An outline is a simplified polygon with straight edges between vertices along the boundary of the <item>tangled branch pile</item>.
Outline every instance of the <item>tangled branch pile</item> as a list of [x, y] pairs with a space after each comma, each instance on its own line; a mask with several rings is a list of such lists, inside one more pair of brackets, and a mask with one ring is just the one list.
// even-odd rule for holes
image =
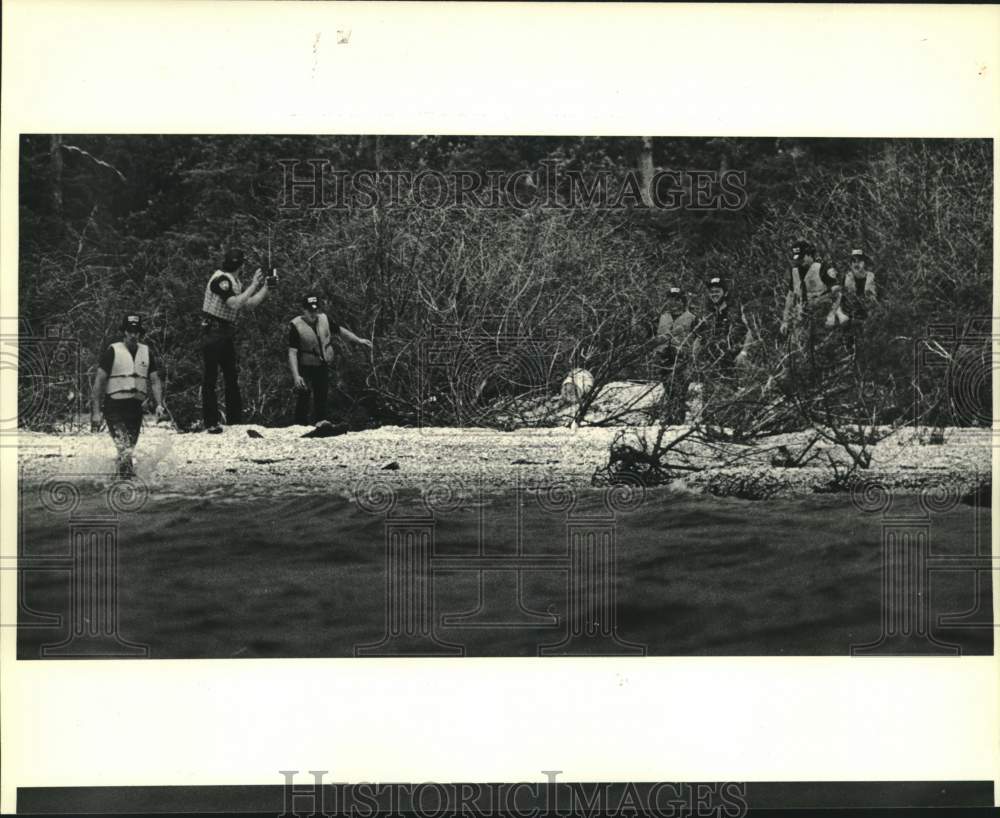
[[[785, 351], [777, 328], [787, 280], [787, 247], [793, 236], [811, 240], [841, 269], [850, 247], [862, 244], [874, 260], [882, 296], [858, 340], [874, 404], [886, 422], [916, 406], [929, 423], [983, 424], [982, 342], [972, 342], [969, 318], [991, 314], [992, 148], [988, 140], [876, 140], [409, 137], [236, 137], [38, 136], [23, 136], [20, 147], [20, 311], [39, 354], [21, 344], [21, 425], [47, 429], [86, 403], [96, 361], [125, 311], [141, 311], [165, 365], [168, 401], [180, 426], [194, 429], [199, 417], [201, 360], [197, 342], [202, 291], [225, 246], [243, 246], [253, 264], [269, 260], [283, 272], [281, 289], [240, 322], [241, 379], [248, 421], [276, 425], [289, 421], [293, 393], [284, 360], [286, 327], [306, 287], [324, 294], [332, 317], [376, 342], [375, 356], [340, 350], [337, 412], [400, 425], [518, 426], [562, 422], [565, 409], [549, 405], [569, 369], [582, 366], [593, 374], [595, 387], [572, 408], [575, 422], [619, 422], [599, 410], [602, 391], [609, 383], [650, 380], [650, 338], [670, 283], [699, 294], [708, 275], [726, 275], [760, 339], [744, 396], [715, 405], [715, 433], [751, 439], [798, 424], [827, 428], [840, 410], [839, 395], [804, 396], [794, 417], [786, 410], [779, 359]], [[466, 203], [333, 208], [283, 207], [282, 160], [321, 157], [339, 172], [436, 169], [513, 172], [547, 163], [558, 172], [617, 180], [639, 168], [737, 168], [747, 173], [745, 207], [737, 211], [660, 210], [637, 203], [604, 209], [577, 204], [561, 187], [554, 194], [557, 206], [485, 208]], [[70, 355], [55, 355], [49, 330], [70, 341]], [[945, 326], [944, 337], [928, 336], [930, 326]]]

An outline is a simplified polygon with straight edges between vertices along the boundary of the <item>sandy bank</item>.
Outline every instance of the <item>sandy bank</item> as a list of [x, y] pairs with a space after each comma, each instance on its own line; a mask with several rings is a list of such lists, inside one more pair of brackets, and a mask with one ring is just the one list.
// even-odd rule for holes
[[[376, 478], [396, 488], [423, 488], [444, 483], [463, 490], [481, 483], [494, 487], [511, 487], [517, 482], [546, 485], [560, 482], [575, 486], [589, 486], [595, 470], [607, 464], [609, 446], [621, 429], [595, 427], [527, 429], [509, 432], [480, 429], [386, 427], [327, 438], [302, 438], [308, 427], [269, 428], [246, 426], [227, 428], [222, 435], [180, 434], [163, 427], [145, 428], [137, 452], [140, 477], [163, 492], [194, 495], [275, 494], [326, 491], [344, 493]], [[872, 463], [863, 475], [900, 490], [917, 490], [926, 486], [951, 485], [970, 490], [990, 477], [991, 433], [989, 429], [947, 429], [943, 445], [926, 445], [927, 433], [907, 428], [874, 446]], [[721, 450], [701, 444], [683, 444], [692, 465], [713, 467], [706, 472], [693, 472], [672, 487], [712, 491], [741, 475], [772, 482], [782, 494], [809, 493], [828, 484], [833, 475], [828, 458], [847, 465], [848, 457], [836, 447], [820, 441], [813, 449], [820, 454], [801, 468], [787, 468], [771, 465], [779, 446], [794, 450], [809, 439], [807, 432], [769, 438], [752, 447], [728, 445]], [[105, 479], [113, 465], [113, 445], [106, 433], [65, 433], [60, 435], [24, 432], [18, 437], [21, 479], [35, 483], [56, 474]], [[719, 462], [739, 454], [740, 463], [719, 471]], [[655, 428], [633, 428], [625, 433], [655, 435]], [[684, 427], [672, 427], [667, 436], [682, 434]]]

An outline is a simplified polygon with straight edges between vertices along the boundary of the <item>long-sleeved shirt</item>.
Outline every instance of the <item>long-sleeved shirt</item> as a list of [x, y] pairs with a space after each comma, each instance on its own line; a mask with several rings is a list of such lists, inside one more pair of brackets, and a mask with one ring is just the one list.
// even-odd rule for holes
[[732, 307], [728, 302], [724, 301], [717, 305], [712, 305], [706, 314], [695, 328], [694, 352], [696, 356], [704, 349], [712, 359], [733, 359], [737, 355], [748, 350], [753, 341], [752, 334], [742, 317], [741, 309]]

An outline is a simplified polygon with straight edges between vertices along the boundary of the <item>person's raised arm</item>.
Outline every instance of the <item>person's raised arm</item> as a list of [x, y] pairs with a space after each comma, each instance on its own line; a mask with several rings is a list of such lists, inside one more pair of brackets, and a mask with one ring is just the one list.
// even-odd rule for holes
[[260, 286], [247, 300], [245, 306], [251, 309], [255, 307], [265, 299], [269, 292], [269, 287], [266, 280]]
[[258, 268], [255, 272], [249, 285], [238, 295], [234, 295], [227, 299], [227, 303], [235, 309], [240, 309], [248, 305], [248, 302], [254, 297], [261, 285], [262, 277], [262, 271]]

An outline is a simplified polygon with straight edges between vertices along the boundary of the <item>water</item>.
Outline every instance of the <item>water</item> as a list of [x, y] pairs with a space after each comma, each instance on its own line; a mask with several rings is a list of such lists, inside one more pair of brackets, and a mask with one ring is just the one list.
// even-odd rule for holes
[[[599, 626], [616, 632], [604, 646], [625, 653], [637, 645], [651, 655], [849, 655], [851, 645], [876, 641], [882, 630], [882, 545], [887, 523], [877, 514], [861, 514], [844, 494], [755, 502], [658, 490], [650, 492], [638, 510], [615, 512], [611, 526], [601, 490], [583, 489], [569, 519], [564, 508], [542, 508], [534, 497], [502, 491], [435, 511], [430, 569], [433, 609], [424, 611], [426, 653], [534, 657], [544, 645], [558, 654], [572, 621], [568, 531], [614, 531], [616, 558], [613, 565], [602, 555], [586, 565], [588, 581], [605, 578], [616, 593], [616, 608], [596, 614]], [[313, 492], [268, 500], [221, 493], [215, 496], [151, 495], [139, 511], [124, 511], [112, 525], [117, 535], [118, 632], [128, 642], [146, 646], [151, 658], [306, 657], [353, 657], [359, 646], [384, 644], [389, 625], [385, 512], [363, 510], [342, 496]], [[19, 635], [19, 657], [39, 658], [42, 645], [63, 641], [71, 624], [69, 573], [41, 560], [68, 554], [70, 519], [65, 510], [46, 508], [31, 484], [23, 485], [20, 542], [27, 564], [45, 568], [25, 572], [21, 602], [35, 613], [60, 613], [64, 624], [53, 627], [22, 611]], [[971, 555], [990, 542], [990, 510], [960, 505], [929, 519], [932, 555]], [[929, 577], [929, 620], [975, 608], [977, 588], [987, 626], [992, 622], [990, 575], [934, 570]], [[992, 628], [935, 627], [935, 638], [959, 645], [964, 654], [992, 653]], [[109, 513], [98, 483], [82, 481], [75, 519]], [[392, 519], [413, 518], [426, 531], [427, 511], [413, 494], [405, 495], [391, 512]], [[893, 505], [894, 517], [921, 514], [916, 498], [903, 497]]]

